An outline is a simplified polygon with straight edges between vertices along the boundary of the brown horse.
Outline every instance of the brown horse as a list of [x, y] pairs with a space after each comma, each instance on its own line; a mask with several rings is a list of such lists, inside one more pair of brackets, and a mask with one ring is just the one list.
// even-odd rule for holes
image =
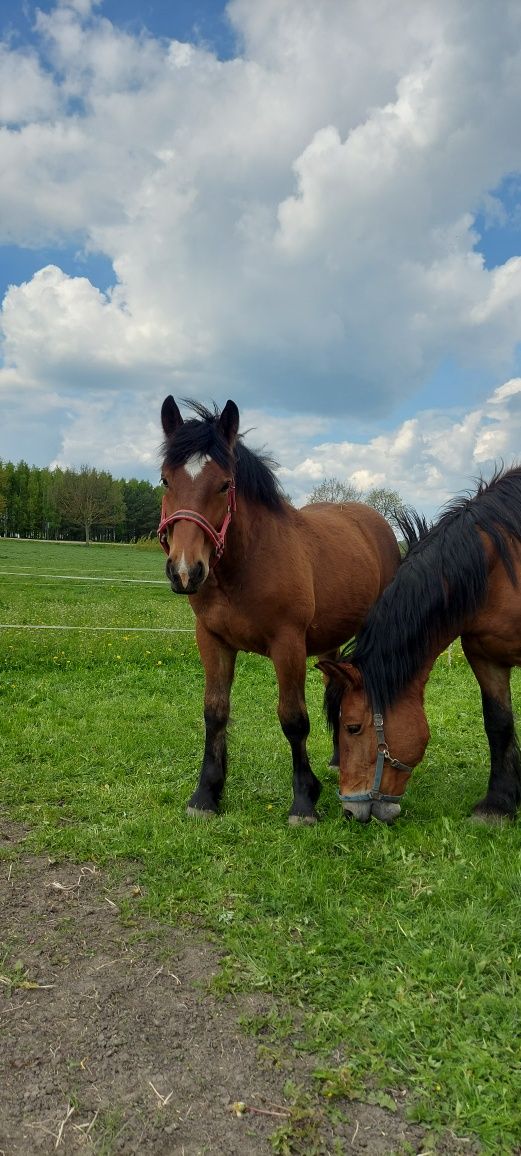
[[306, 749], [309, 721], [304, 697], [307, 655], [332, 653], [357, 631], [369, 608], [395, 573], [400, 557], [394, 534], [385, 519], [369, 507], [357, 503], [312, 505], [297, 511], [284, 498], [272, 470], [273, 462], [247, 448], [238, 434], [239, 414], [236, 404], [229, 400], [220, 415], [197, 403], [188, 403], [196, 416], [184, 421], [173, 397], [166, 398], [161, 411], [165, 439], [162, 478], [165, 490], [159, 536], [167, 555], [166, 572], [174, 593], [188, 595], [196, 617], [196, 637], [205, 673], [204, 711], [206, 738], [200, 781], [188, 805], [188, 814], [209, 817], [217, 812], [226, 774], [226, 735], [231, 690], [237, 651], [252, 651], [272, 658], [279, 686], [278, 716], [293, 755], [293, 801], [289, 822], [314, 822], [321, 785], [311, 769]]
[[336, 728], [340, 724], [340, 797], [346, 814], [366, 823], [372, 814], [388, 823], [397, 817], [410, 770], [421, 761], [430, 735], [423, 705], [424, 689], [436, 656], [460, 633], [463, 650], [481, 688], [484, 723], [490, 749], [490, 775], [487, 793], [472, 812], [477, 819], [492, 822], [515, 815], [521, 799], [521, 759], [514, 726], [510, 689], [510, 669], [521, 664], [521, 466], [495, 474], [488, 485], [481, 481], [474, 496], [454, 502], [431, 529], [415, 514], [403, 516], [401, 523], [409, 549], [395, 577], [370, 612], [354, 646], [339, 664], [327, 660], [318, 664], [331, 678], [324, 694], [329, 721]]

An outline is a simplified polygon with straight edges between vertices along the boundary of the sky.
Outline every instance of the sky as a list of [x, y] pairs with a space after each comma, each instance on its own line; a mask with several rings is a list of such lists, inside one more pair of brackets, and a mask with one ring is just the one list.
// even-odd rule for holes
[[119, 477], [159, 478], [160, 408], [166, 393], [220, 405], [235, 399], [248, 445], [272, 450], [284, 488], [299, 505], [322, 478], [333, 476], [365, 490], [385, 485], [430, 517], [452, 496], [521, 456], [521, 7], [515, 0], [250, 0], [45, 0], [0, 1], [0, 458], [52, 466], [95, 465]]

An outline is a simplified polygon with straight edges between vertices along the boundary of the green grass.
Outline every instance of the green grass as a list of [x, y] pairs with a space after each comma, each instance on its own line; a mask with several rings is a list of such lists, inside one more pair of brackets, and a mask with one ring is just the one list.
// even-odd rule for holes
[[[478, 689], [457, 645], [438, 661], [427, 689], [432, 742], [408, 789], [403, 817], [392, 829], [373, 823], [365, 827], [344, 822], [335, 795], [335, 774], [327, 769], [329, 741], [321, 715], [322, 681], [310, 662], [308, 701], [312, 723], [309, 755], [325, 787], [319, 803], [323, 819], [317, 828], [287, 828], [290, 793], [290, 754], [277, 722], [275, 675], [266, 659], [241, 655], [234, 685], [229, 777], [222, 815], [213, 823], [188, 822], [183, 811], [198, 775], [203, 743], [202, 703], [203, 679], [193, 634], [191, 608], [164, 585], [162, 552], [119, 547], [1, 541], [0, 622], [161, 627], [160, 633], [89, 633], [0, 631], [0, 690], [2, 717], [0, 803], [16, 818], [29, 823], [33, 848], [104, 862], [136, 858], [150, 913], [175, 922], [197, 920], [220, 936], [227, 952], [215, 987], [268, 990], [299, 1012], [294, 1046], [321, 1054], [316, 1081], [326, 1096], [389, 1097], [406, 1088], [410, 1116], [429, 1129], [479, 1138], [486, 1152], [512, 1154], [521, 1142], [520, 965], [521, 853], [518, 825], [490, 829], [472, 825], [466, 816], [485, 788], [488, 763]], [[269, 1016], [249, 1026], [267, 1041], [278, 1032]], [[514, 701], [521, 702], [519, 672], [513, 678]], [[82, 581], [67, 581], [51, 575], [82, 575]], [[334, 1051], [341, 1057], [333, 1067], [328, 1058]]]

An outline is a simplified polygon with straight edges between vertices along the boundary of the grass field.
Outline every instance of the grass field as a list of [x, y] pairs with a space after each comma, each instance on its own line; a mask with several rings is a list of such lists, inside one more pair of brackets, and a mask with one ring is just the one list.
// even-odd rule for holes
[[[299, 1009], [299, 1047], [324, 1055], [316, 1077], [325, 1095], [372, 1096], [391, 1107], [395, 1091], [406, 1089], [410, 1115], [435, 1134], [449, 1129], [462, 1138], [478, 1137], [485, 1151], [506, 1154], [521, 1150], [520, 958], [521, 842], [518, 825], [490, 829], [470, 824], [466, 816], [486, 786], [487, 756], [478, 689], [457, 645], [439, 660], [429, 683], [427, 704], [432, 737], [425, 759], [412, 778], [401, 820], [392, 828], [348, 824], [335, 798], [335, 773], [327, 769], [329, 741], [321, 715], [322, 681], [310, 662], [308, 701], [312, 724], [309, 755], [324, 787], [320, 802], [322, 821], [316, 828], [288, 828], [291, 758], [277, 722], [275, 678], [266, 659], [241, 655], [234, 687], [229, 778], [221, 817], [209, 825], [187, 820], [184, 810], [198, 773], [203, 743], [202, 703], [203, 681], [188, 602], [173, 597], [164, 581], [162, 554], [130, 547], [90, 546], [0, 540], [0, 691], [2, 703], [0, 804], [10, 815], [31, 825], [31, 847], [99, 862], [137, 858], [149, 912], [172, 921], [196, 918], [221, 936], [226, 952], [218, 987], [269, 990], [288, 1005], [288, 1021], [247, 1023], [247, 1030], [279, 1036], [289, 1029], [292, 1008]], [[5, 629], [8, 624], [120, 628], [101, 632]], [[521, 701], [519, 672], [513, 679], [514, 701]]]

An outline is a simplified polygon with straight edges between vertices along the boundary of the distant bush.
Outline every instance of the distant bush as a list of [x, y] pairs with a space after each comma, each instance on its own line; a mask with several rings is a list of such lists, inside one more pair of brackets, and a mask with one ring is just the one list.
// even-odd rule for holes
[[161, 549], [158, 537], [154, 531], [149, 534], [140, 538], [133, 543], [135, 547], [141, 550], [156, 551]]

